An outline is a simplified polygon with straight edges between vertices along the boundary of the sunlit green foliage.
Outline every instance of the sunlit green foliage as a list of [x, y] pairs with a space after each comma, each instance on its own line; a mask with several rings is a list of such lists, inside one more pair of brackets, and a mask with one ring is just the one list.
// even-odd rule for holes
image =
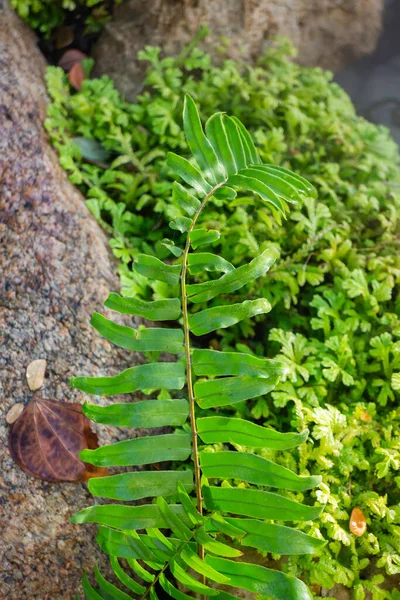
[[[97, 31], [110, 19], [110, 4], [103, 0], [10, 0], [11, 5], [22, 19], [28, 23], [31, 27], [47, 37], [52, 33], [55, 28], [64, 24], [67, 17], [74, 12], [81, 16], [85, 16], [86, 28], [87, 33]], [[113, 0], [117, 3], [122, 0]]]

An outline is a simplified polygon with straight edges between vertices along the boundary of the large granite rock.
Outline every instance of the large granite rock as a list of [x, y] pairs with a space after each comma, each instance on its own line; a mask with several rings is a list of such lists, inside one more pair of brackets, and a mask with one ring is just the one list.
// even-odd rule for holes
[[173, 0], [129, 0], [115, 7], [112, 21], [106, 25], [94, 51], [97, 73], [107, 73], [115, 80], [118, 88], [132, 99], [141, 87], [145, 67], [136, 59], [137, 51], [149, 44], [162, 46], [167, 53], [175, 53], [192, 38], [202, 24], [209, 26], [215, 35], [204, 45], [210, 50], [222, 35], [232, 40], [231, 55], [236, 56], [240, 50], [245, 59], [250, 60], [260, 54], [268, 39], [276, 35], [287, 35], [299, 49], [299, 63], [311, 66], [319, 66], [336, 71], [345, 64], [373, 51], [380, 33], [384, 0]]
[[[35, 393], [56, 400], [82, 401], [84, 395], [69, 388], [69, 377], [74, 374], [114, 373], [130, 364], [126, 355], [115, 350], [89, 326], [92, 310], [99, 310], [110, 289], [117, 289], [115, 269], [107, 250], [107, 240], [85, 207], [83, 199], [68, 181], [58, 164], [58, 159], [47, 141], [42, 125], [47, 101], [43, 82], [44, 60], [37, 49], [33, 35], [4, 5], [0, 12], [0, 340], [0, 598], [7, 600], [73, 600], [84, 569], [92, 569], [95, 562], [108, 564], [94, 540], [94, 528], [73, 525], [68, 522], [69, 515], [94, 502], [84, 484], [49, 484], [27, 476], [12, 462], [7, 447], [8, 427], [4, 417], [15, 403], [27, 403], [35, 395], [28, 387], [25, 375], [26, 368], [33, 359], [47, 359], [47, 371], [44, 386]], [[102, 442], [111, 439], [103, 427]]]

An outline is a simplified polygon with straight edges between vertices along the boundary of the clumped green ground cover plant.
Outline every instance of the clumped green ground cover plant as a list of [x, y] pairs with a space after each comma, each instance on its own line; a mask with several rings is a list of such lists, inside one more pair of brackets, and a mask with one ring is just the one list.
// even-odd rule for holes
[[[336, 582], [347, 586], [356, 600], [362, 600], [370, 590], [374, 600], [396, 597], [393, 592], [383, 590], [382, 581], [400, 573], [400, 446], [399, 371], [400, 330], [399, 311], [399, 203], [398, 150], [385, 129], [358, 118], [346, 94], [322, 70], [302, 68], [289, 60], [292, 49], [285, 42], [273, 47], [252, 67], [229, 59], [214, 67], [210, 57], [194, 46], [176, 58], [161, 58], [158, 49], [148, 48], [141, 57], [150, 62], [146, 89], [134, 105], [124, 101], [107, 77], [85, 81], [79, 94], [71, 90], [62, 71], [52, 68], [47, 75], [52, 100], [47, 126], [65, 170], [86, 195], [89, 209], [109, 233], [113, 252], [120, 261], [121, 293], [157, 301], [177, 292], [164, 282], [150, 282], [132, 268], [132, 262], [142, 251], [164, 260], [173, 246], [181, 244], [181, 233], [168, 231], [167, 222], [185, 214], [169, 201], [174, 181], [165, 158], [169, 149], [187, 157], [189, 153], [180, 122], [182, 89], [195, 97], [203, 121], [216, 111], [225, 111], [240, 118], [252, 135], [262, 162], [282, 165], [306, 176], [318, 190], [318, 202], [307, 196], [301, 209], [292, 210], [285, 221], [274, 207], [255, 204], [253, 194], [238, 198], [212, 199], [197, 221], [204, 228], [217, 229], [221, 236], [212, 243], [212, 250], [236, 266], [250, 261], [266, 250], [276, 250], [280, 255], [267, 274], [230, 295], [226, 302], [237, 302], [266, 295], [273, 306], [272, 312], [202, 338], [204, 347], [278, 358], [286, 363], [289, 372], [269, 396], [236, 405], [237, 415], [284, 431], [307, 426], [311, 436], [298, 452], [263, 451], [265, 456], [304, 475], [322, 475], [323, 481], [315, 496], [328, 505], [314, 530], [329, 540], [320, 559], [290, 557], [289, 569], [317, 587], [332, 588]], [[368, 527], [363, 537], [356, 537], [349, 531], [349, 516], [355, 506], [363, 511]], [[214, 275], [192, 272], [199, 283]]]
[[[173, 183], [172, 203], [184, 210], [186, 217], [178, 216], [170, 225], [186, 235], [185, 246], [172, 245], [173, 261], [161, 261], [153, 255], [140, 254], [133, 268], [144, 277], [180, 287], [178, 297], [148, 302], [111, 293], [105, 305], [113, 310], [158, 321], [181, 320], [182, 328], [142, 327], [136, 330], [116, 323], [95, 312], [91, 324], [111, 342], [135, 351], [183, 355], [175, 361], [150, 361], [111, 377], [76, 377], [71, 385], [87, 393], [109, 396], [125, 393], [162, 390], [157, 399], [106, 405], [84, 404], [83, 412], [97, 422], [122, 427], [182, 427], [173, 433], [138, 437], [93, 450], [81, 451], [81, 459], [98, 467], [147, 465], [144, 471], [127, 472], [88, 481], [93, 495], [123, 501], [148, 500], [144, 505], [98, 504], [81, 511], [72, 519], [79, 523], [99, 523], [97, 541], [108, 555], [116, 578], [138, 597], [157, 600], [160, 589], [178, 600], [192, 597], [176, 587], [176, 581], [202, 598], [210, 596], [227, 600], [237, 597], [209, 586], [207, 582], [242, 589], [278, 600], [312, 600], [304, 582], [279, 571], [234, 559], [242, 555], [240, 548], [250, 547], [277, 554], [314, 554], [324, 545], [324, 541], [273, 521], [311, 521], [321, 515], [322, 507], [299, 503], [292, 496], [320, 484], [320, 476], [302, 476], [260, 455], [260, 447], [283, 451], [302, 444], [308, 433], [283, 433], [231, 416], [234, 405], [271, 392], [286, 369], [285, 363], [244, 353], [197, 348], [192, 337], [199, 337], [272, 310], [267, 298], [210, 306], [206, 303], [237, 290], [269, 271], [279, 253], [268, 248], [249, 263], [236, 268], [218, 254], [202, 251], [216, 239], [217, 230], [207, 230], [198, 225], [199, 216], [211, 198], [236, 198], [238, 189], [253, 192], [284, 215], [290, 202], [297, 203], [314, 192], [306, 180], [278, 166], [262, 164], [249, 134], [238, 119], [218, 112], [207, 121], [204, 134], [195, 103], [186, 95], [183, 116], [185, 134], [196, 164], [170, 152], [167, 165], [185, 185]], [[107, 598], [124, 599], [131, 598], [95, 570], [98, 593], [84, 576], [83, 587], [87, 599]], [[190, 272], [197, 274], [204, 270], [223, 274], [203, 283], [190, 283]], [[191, 463], [172, 470], [157, 470], [153, 464], [186, 461], [191, 455]], [[168, 398], [169, 391], [185, 388], [188, 398]], [[118, 560], [125, 559], [139, 580], [130, 577]], [[199, 581], [188, 569], [202, 577]], [[277, 494], [270, 489], [286, 490]]]
[[113, 3], [117, 3], [122, 0], [114, 0], [110, 1], [106, 0], [10, 0], [11, 5], [22, 19], [28, 23], [31, 27], [47, 37], [52, 33], [54, 29], [64, 24], [66, 19], [75, 15], [75, 18], [84, 18], [86, 22], [86, 32], [95, 32], [99, 30], [110, 17], [111, 7]]

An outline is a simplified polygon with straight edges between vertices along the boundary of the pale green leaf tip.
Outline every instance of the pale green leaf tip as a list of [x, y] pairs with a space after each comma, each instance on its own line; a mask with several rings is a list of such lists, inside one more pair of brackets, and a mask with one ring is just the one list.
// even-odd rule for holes
[[304, 429], [304, 430], [300, 432], [300, 434], [302, 437], [302, 443], [306, 442], [309, 436], [310, 431], [308, 430], [310, 429]]
[[86, 449], [79, 451], [79, 459], [85, 462], [89, 462], [87, 459], [88, 456], [90, 458], [91, 453], [95, 451], [94, 450]]

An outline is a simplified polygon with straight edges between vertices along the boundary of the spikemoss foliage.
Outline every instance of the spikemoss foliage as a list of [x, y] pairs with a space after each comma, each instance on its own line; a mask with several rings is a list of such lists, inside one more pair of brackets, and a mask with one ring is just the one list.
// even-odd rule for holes
[[[280, 257], [268, 275], [225, 297], [226, 304], [267, 295], [275, 309], [268, 315], [242, 322], [228, 332], [202, 338], [203, 346], [226, 350], [232, 349], [279, 358], [287, 363], [287, 377], [269, 397], [234, 406], [238, 415], [282, 429], [309, 427], [310, 439], [297, 453], [265, 451], [264, 455], [302, 474], [322, 475], [323, 483], [314, 494], [328, 507], [310, 532], [330, 540], [321, 557], [290, 557], [289, 571], [314, 585], [315, 594], [339, 582], [350, 588], [353, 599], [362, 600], [370, 590], [373, 600], [397, 597], [395, 591], [385, 591], [381, 585], [385, 577], [400, 574], [400, 396], [399, 199], [399, 154], [386, 129], [374, 125], [357, 116], [348, 97], [326, 71], [301, 67], [289, 60], [294, 50], [285, 42], [272, 46], [254, 67], [227, 59], [219, 66], [214, 66], [210, 57], [194, 46], [177, 58], [161, 58], [158, 48], [147, 48], [140, 57], [150, 63], [146, 89], [133, 105], [124, 100], [107, 77], [85, 81], [79, 93], [72, 91], [61, 69], [49, 68], [47, 78], [51, 100], [46, 126], [70, 179], [84, 191], [89, 209], [109, 234], [112, 248], [118, 260], [123, 293], [145, 299], [173, 297], [177, 291], [163, 282], [150, 283], [130, 268], [136, 256], [143, 251], [164, 259], [181, 240], [179, 229], [172, 240], [167, 224], [183, 214], [169, 202], [173, 179], [166, 164], [167, 151], [189, 156], [180, 121], [182, 92], [191, 93], [205, 119], [218, 110], [237, 116], [253, 135], [262, 162], [279, 164], [305, 176], [318, 190], [318, 201], [307, 199], [302, 210], [292, 211], [285, 221], [273, 207], [255, 205], [252, 196], [213, 201], [200, 217], [202, 226], [220, 231], [212, 250], [235, 265], [244, 264], [268, 248], [276, 248]], [[354, 506], [363, 510], [368, 528], [361, 538], [349, 531], [349, 517]]]

